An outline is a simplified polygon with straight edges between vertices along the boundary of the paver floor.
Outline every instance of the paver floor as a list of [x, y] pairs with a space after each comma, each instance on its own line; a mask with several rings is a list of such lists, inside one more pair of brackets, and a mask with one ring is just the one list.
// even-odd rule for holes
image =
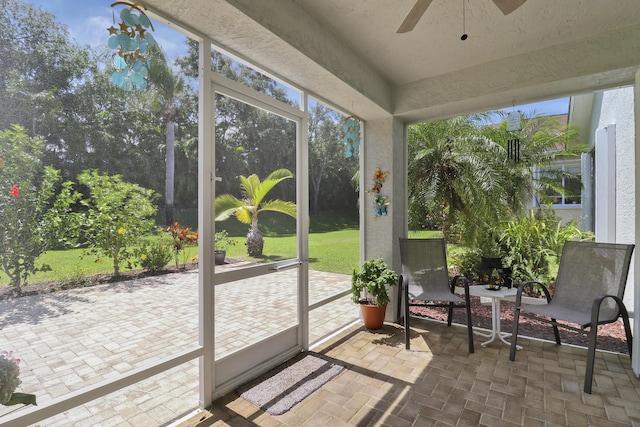
[[[118, 283], [100, 285], [4, 301], [0, 301], [0, 349], [11, 349], [21, 360], [21, 392], [36, 393], [40, 403], [106, 380], [198, 344], [198, 271], [190, 271]], [[156, 426], [166, 424], [198, 407], [198, 362], [194, 361], [167, 372], [42, 422], [40, 426], [93, 426], [97, 425], [140, 426]], [[276, 274], [218, 286], [216, 290], [216, 359], [225, 356], [296, 322], [296, 270], [287, 270]], [[357, 307], [346, 297], [330, 304], [332, 316], [312, 312], [310, 321], [313, 341], [358, 318]], [[310, 271], [311, 302], [350, 287], [350, 276]], [[0, 425], [2, 416], [16, 408], [0, 407]], [[261, 306], [261, 315], [256, 314], [257, 305]]]
[[346, 367], [339, 375], [283, 415], [271, 416], [232, 392], [215, 402], [213, 410], [215, 426], [536, 426], [621, 426], [640, 425], [640, 382], [632, 372], [628, 355], [598, 352], [593, 392], [590, 396], [582, 392], [587, 349], [522, 338], [518, 342], [523, 345], [514, 362], [509, 361], [509, 347], [496, 343], [484, 348], [478, 345], [474, 354], [467, 353], [466, 328], [425, 320], [416, 320], [412, 325], [412, 348], [408, 352], [404, 347], [404, 329], [395, 324], [386, 324], [380, 331], [369, 331], [357, 324], [314, 350], [345, 363]]
[[[475, 354], [467, 354], [466, 329], [426, 320], [412, 321], [412, 350], [404, 350], [402, 327], [387, 323], [381, 331], [369, 331], [356, 324], [313, 349], [343, 362], [348, 368], [287, 413], [271, 417], [232, 392], [215, 402], [213, 425], [228, 426], [429, 426], [499, 425], [550, 426], [615, 426], [640, 425], [640, 381], [633, 374], [628, 356], [598, 351], [592, 396], [582, 393], [586, 355], [586, 349], [521, 338], [516, 362], [509, 362], [507, 346], [495, 343], [484, 348], [477, 344]], [[21, 391], [36, 393], [41, 403], [127, 371], [197, 343], [197, 272], [189, 272], [122, 283], [110, 284], [0, 302], [0, 348], [12, 348], [21, 359]], [[198, 407], [198, 361], [193, 361], [39, 423], [38, 426], [164, 426]], [[243, 320], [254, 322], [255, 313], [242, 297], [246, 294], [283, 301], [291, 298], [291, 272], [285, 270], [271, 281], [259, 280], [244, 282], [220, 286], [216, 294], [216, 314], [218, 323], [235, 322], [235, 326], [217, 328], [217, 358], [260, 338], [260, 334], [245, 336], [237, 332], [249, 328]], [[357, 317], [357, 309], [347, 297], [333, 303], [330, 309], [312, 316], [313, 340]], [[349, 276], [315, 273], [311, 275], [312, 303], [349, 286]], [[293, 314], [275, 302], [271, 310], [282, 312], [282, 320], [268, 314], [270, 325], [289, 325]], [[1, 407], [0, 416], [15, 409]]]

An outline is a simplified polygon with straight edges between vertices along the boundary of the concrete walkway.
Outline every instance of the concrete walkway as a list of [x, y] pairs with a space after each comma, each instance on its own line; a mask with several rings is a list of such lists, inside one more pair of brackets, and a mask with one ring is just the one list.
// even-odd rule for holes
[[[21, 360], [21, 392], [36, 394], [41, 403], [127, 372], [176, 352], [193, 347], [198, 344], [198, 277], [197, 270], [130, 281], [76, 289], [0, 302], [0, 349], [12, 350]], [[193, 361], [170, 371], [42, 422], [39, 426], [156, 426], [166, 424], [198, 407], [198, 362]], [[273, 332], [296, 322], [296, 270], [287, 270], [275, 274], [216, 287], [216, 358], [222, 357], [263, 338]], [[346, 297], [330, 304], [326, 309], [315, 310], [310, 317], [311, 342], [357, 318], [358, 308]], [[310, 303], [350, 287], [350, 276], [310, 271]], [[0, 425], [2, 415], [17, 409], [9, 407], [0, 407]]]

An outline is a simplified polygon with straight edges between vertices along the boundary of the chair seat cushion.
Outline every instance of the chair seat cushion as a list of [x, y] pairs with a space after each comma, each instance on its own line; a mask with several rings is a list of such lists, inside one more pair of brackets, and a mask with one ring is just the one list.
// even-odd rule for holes
[[557, 306], [553, 304], [543, 304], [541, 305], [524, 305], [520, 307], [522, 312], [528, 312], [543, 316], [549, 317], [553, 319], [560, 320], [579, 325], [583, 328], [589, 326], [591, 320], [590, 313], [583, 310], [581, 311], [565, 307]]
[[429, 290], [428, 294], [422, 293], [423, 294], [414, 295], [410, 293], [409, 296], [410, 301], [416, 300], [421, 301], [428, 301], [451, 302], [464, 302], [463, 298], [446, 290], [442, 291], [438, 290]]

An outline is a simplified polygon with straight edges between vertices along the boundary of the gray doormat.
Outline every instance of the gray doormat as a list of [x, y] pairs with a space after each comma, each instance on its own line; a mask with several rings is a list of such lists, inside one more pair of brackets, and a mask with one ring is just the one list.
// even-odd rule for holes
[[334, 359], [314, 353], [308, 352], [299, 355], [237, 389], [237, 393], [245, 399], [271, 415], [279, 415], [283, 414], [341, 372], [345, 367]]

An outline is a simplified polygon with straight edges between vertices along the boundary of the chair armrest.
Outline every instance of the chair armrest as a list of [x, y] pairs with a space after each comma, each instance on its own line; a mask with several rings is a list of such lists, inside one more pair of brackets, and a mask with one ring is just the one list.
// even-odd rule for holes
[[[591, 321], [590, 326], [596, 325], [600, 323], [599, 316], [600, 306], [605, 299], [609, 298], [613, 299], [618, 307], [619, 315], [615, 318], [618, 318], [622, 312], [628, 316], [628, 313], [625, 305], [621, 298], [616, 295], [604, 294], [606, 295], [598, 295], [594, 300], [592, 304], [591, 317]], [[607, 321], [602, 323], [608, 323]]]
[[522, 293], [525, 287], [535, 284], [540, 285], [546, 297], [547, 303], [551, 302], [552, 298], [547, 286], [541, 282], [537, 281], [524, 281], [520, 283], [517, 289], [516, 300], [516, 305], [517, 307], [521, 306], [522, 300]]
[[469, 280], [466, 276], [461, 275], [458, 275], [454, 276], [450, 283], [450, 289], [452, 293], [455, 293], [455, 288], [459, 281], [463, 282], [462, 283], [462, 287], [464, 288], [464, 293], [468, 298], [469, 292], [469, 285], [470, 281]]
[[462, 286], [468, 289], [469, 283], [468, 277], [467, 279], [466, 276], [460, 275], [455, 275], [451, 280], [449, 286], [452, 293], [455, 293], [455, 288], [458, 284], [459, 281], [462, 281]]

